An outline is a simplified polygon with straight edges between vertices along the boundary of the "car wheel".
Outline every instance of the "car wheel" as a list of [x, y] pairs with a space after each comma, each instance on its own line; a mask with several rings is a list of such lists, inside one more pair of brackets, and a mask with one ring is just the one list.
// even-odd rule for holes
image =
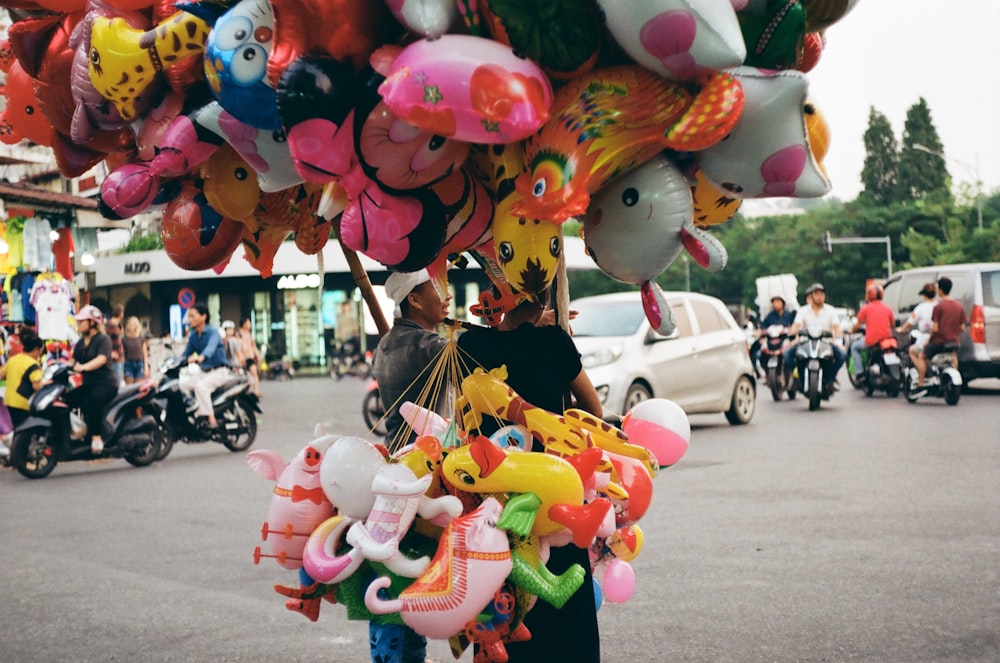
[[649, 388], [642, 384], [637, 382], [632, 384], [627, 391], [624, 404], [623, 414], [627, 414], [634, 406], [641, 402], [653, 398]]
[[724, 414], [731, 425], [743, 425], [750, 422], [755, 411], [756, 401], [756, 391], [753, 383], [748, 376], [742, 375], [737, 381], [735, 385], [729, 410]]

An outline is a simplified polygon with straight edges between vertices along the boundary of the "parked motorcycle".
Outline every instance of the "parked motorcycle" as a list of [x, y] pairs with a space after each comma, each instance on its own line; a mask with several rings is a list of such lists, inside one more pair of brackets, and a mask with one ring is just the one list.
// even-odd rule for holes
[[364, 420], [369, 430], [378, 435], [385, 436], [387, 433], [386, 425], [384, 419], [385, 415], [385, 411], [382, 405], [377, 381], [373, 377], [370, 381], [362, 403], [362, 412]]
[[361, 353], [358, 343], [354, 339], [337, 343], [330, 357], [330, 377], [338, 381], [346, 375], [350, 375], [363, 378], [371, 376], [371, 353]]
[[157, 384], [151, 380], [145, 380], [123, 387], [104, 410], [100, 434], [104, 442], [104, 451], [94, 454], [91, 448], [90, 434], [81, 416], [69, 408], [62, 398], [65, 393], [80, 385], [83, 376], [73, 372], [70, 364], [57, 362], [45, 367], [41, 388], [29, 398], [29, 417], [14, 431], [9, 462], [21, 474], [30, 479], [46, 478], [60, 462], [106, 458], [122, 458], [135, 467], [147, 466], [157, 460], [163, 437], [158, 421], [160, 410], [154, 399]]
[[833, 335], [828, 331], [822, 331], [816, 327], [801, 330], [799, 334], [800, 341], [796, 349], [796, 362], [793, 385], [789, 388], [789, 397], [794, 399], [795, 391], [800, 392], [808, 398], [810, 412], [818, 409], [822, 400], [826, 400], [832, 395], [833, 389], [832, 383], [824, 386], [824, 373], [832, 369], [834, 354], [830, 339]]
[[954, 366], [954, 361], [958, 348], [958, 344], [947, 344], [944, 352], [937, 354], [929, 361], [923, 391], [917, 388], [918, 375], [916, 367], [911, 366], [907, 369], [905, 379], [903, 383], [903, 393], [908, 402], [913, 403], [921, 398], [930, 397], [942, 397], [948, 405], [956, 405], [959, 401], [963, 382], [961, 374]]
[[888, 397], [895, 398], [899, 395], [902, 378], [901, 361], [898, 352], [898, 342], [894, 337], [884, 339], [876, 346], [870, 349], [866, 348], [862, 354], [864, 358], [864, 376], [863, 387], [867, 396], [871, 397], [876, 390], [885, 391]]
[[209, 428], [204, 421], [200, 421], [195, 413], [197, 408], [194, 395], [180, 388], [180, 372], [187, 365], [178, 357], [168, 357], [160, 367], [163, 374], [154, 397], [162, 409], [161, 419], [165, 434], [158, 458], [166, 458], [176, 442], [199, 443], [210, 441], [219, 442], [232, 451], [244, 451], [252, 445], [257, 433], [257, 413], [261, 412], [259, 400], [252, 390], [252, 385], [247, 375], [234, 375], [224, 384], [212, 393], [212, 401], [218, 428]]
[[774, 401], [780, 401], [782, 394], [786, 389], [787, 385], [783, 356], [783, 351], [788, 335], [788, 327], [781, 325], [769, 325], [765, 331], [766, 340], [761, 344], [760, 351], [761, 361], [766, 367], [766, 383], [771, 392]]

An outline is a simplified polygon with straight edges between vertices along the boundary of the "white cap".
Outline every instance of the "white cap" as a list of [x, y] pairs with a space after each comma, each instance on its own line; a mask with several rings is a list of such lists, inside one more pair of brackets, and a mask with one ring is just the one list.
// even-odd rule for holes
[[385, 293], [392, 299], [395, 304], [394, 317], [402, 317], [400, 305], [415, 288], [426, 282], [430, 281], [430, 277], [426, 269], [413, 272], [392, 272], [385, 282]]

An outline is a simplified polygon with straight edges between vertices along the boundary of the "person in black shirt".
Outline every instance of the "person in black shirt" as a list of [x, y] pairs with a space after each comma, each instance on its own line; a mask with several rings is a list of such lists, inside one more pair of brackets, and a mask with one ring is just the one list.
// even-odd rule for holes
[[[600, 417], [603, 411], [598, 394], [582, 366], [580, 356], [569, 334], [563, 328], [553, 325], [539, 326], [544, 310], [543, 301], [527, 300], [508, 312], [497, 328], [473, 328], [464, 332], [457, 341], [459, 347], [487, 371], [505, 364], [508, 373], [507, 384], [529, 403], [558, 414], [570, 407], [582, 409]], [[560, 610], [539, 599], [525, 617], [525, 624], [532, 634], [528, 642], [505, 643], [510, 662], [569, 661], [584, 663], [600, 661], [600, 642], [589, 552], [570, 543], [564, 546], [551, 548], [547, 568], [554, 574], [561, 574], [573, 564], [580, 564], [586, 571], [584, 583]], [[545, 451], [538, 440], [534, 440], [534, 451]]]
[[110, 337], [102, 331], [104, 316], [96, 306], [88, 305], [81, 308], [75, 316], [80, 334], [80, 338], [73, 350], [73, 370], [82, 373], [83, 379], [82, 385], [68, 392], [65, 398], [68, 406], [81, 409], [91, 440], [92, 451], [96, 454], [103, 451], [104, 443], [101, 434], [101, 425], [104, 409], [117, 394], [119, 382], [112, 368], [112, 345]]

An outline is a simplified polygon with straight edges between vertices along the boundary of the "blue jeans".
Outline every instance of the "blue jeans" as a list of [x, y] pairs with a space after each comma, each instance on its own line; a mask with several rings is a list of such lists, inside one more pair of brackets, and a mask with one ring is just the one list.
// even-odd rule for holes
[[426, 656], [426, 638], [418, 634], [406, 625], [390, 624], [377, 624], [370, 621], [369, 626], [371, 663], [424, 663]]
[[861, 353], [868, 347], [863, 336], [853, 342], [851, 345], [850, 350], [854, 365], [855, 375], [860, 376], [865, 373], [865, 366], [862, 360]]

